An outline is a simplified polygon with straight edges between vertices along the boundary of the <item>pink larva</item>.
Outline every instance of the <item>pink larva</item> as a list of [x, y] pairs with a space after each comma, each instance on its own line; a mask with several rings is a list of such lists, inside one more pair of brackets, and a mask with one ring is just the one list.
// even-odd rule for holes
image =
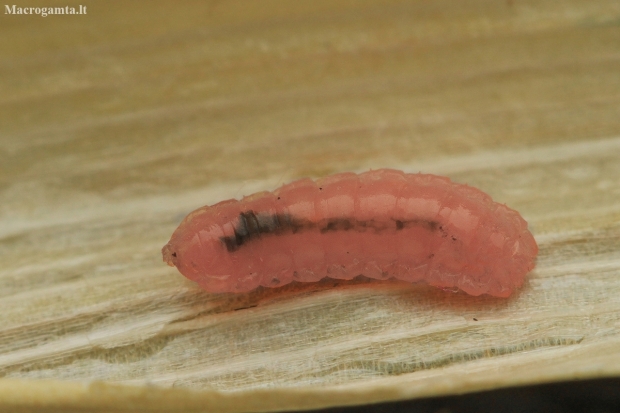
[[294, 281], [313, 282], [325, 277], [351, 279], [360, 274], [377, 279], [395, 278], [410, 282], [422, 281], [441, 288], [458, 288], [472, 295], [487, 294], [506, 298], [523, 283], [525, 275], [534, 267], [538, 247], [524, 220], [516, 211], [497, 203], [478, 189], [451, 182], [448, 178], [423, 174], [406, 174], [400, 171], [383, 169], [360, 174], [348, 173], [337, 174], [315, 181], [304, 179], [286, 185], [273, 192], [265, 192], [200, 208], [187, 216], [162, 250], [164, 261], [210, 292], [245, 292], [260, 286], [277, 287]]

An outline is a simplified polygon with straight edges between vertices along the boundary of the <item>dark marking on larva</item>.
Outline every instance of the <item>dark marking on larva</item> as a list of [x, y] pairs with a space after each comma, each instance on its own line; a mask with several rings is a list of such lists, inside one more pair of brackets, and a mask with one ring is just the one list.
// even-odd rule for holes
[[277, 235], [289, 231], [295, 233], [304, 230], [319, 229], [320, 233], [354, 230], [360, 232], [370, 230], [378, 233], [390, 229], [398, 231], [408, 227], [421, 226], [432, 232], [439, 228], [442, 233], [442, 237], [448, 236], [437, 222], [424, 220], [413, 220], [409, 221], [393, 220], [393, 227], [389, 222], [385, 222], [373, 220], [363, 221], [341, 218], [323, 220], [317, 223], [306, 220], [295, 219], [287, 214], [258, 214], [253, 211], [247, 211], [239, 214], [238, 220], [234, 228], [234, 236], [221, 237], [220, 240], [229, 252], [234, 252], [249, 241], [270, 234]]
[[227, 251], [231, 252], [236, 250], [239, 246], [236, 242], [234, 237], [221, 237], [219, 241], [223, 242], [226, 247]]
[[237, 225], [235, 225], [234, 230], [234, 243], [240, 246], [249, 238], [249, 233], [247, 229], [245, 218], [243, 214], [241, 214], [238, 221]]
[[241, 214], [245, 220], [245, 224], [250, 238], [257, 236], [261, 233], [258, 220], [254, 212], [253, 211], [249, 211]]
[[333, 231], [339, 231], [344, 230], [344, 231], [352, 229], [354, 224], [351, 220], [343, 219], [334, 219], [332, 220], [328, 220], [327, 225], [321, 228], [320, 231], [321, 233], [325, 233]]
[[281, 226], [277, 215], [265, 214], [260, 214], [257, 216], [255, 215], [256, 220], [258, 225], [258, 233], [272, 233], [277, 231]]

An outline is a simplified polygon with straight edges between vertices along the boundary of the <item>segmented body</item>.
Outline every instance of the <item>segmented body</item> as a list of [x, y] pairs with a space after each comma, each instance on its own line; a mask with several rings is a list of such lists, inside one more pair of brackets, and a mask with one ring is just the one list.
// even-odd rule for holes
[[534, 266], [538, 248], [527, 224], [516, 211], [497, 203], [478, 189], [452, 182], [447, 178], [424, 174], [406, 174], [400, 171], [383, 169], [360, 174], [346, 173], [333, 175], [316, 181], [304, 179], [286, 185], [273, 192], [258, 193], [240, 200], [229, 200], [200, 208], [186, 217], [163, 250], [164, 261], [177, 267], [181, 273], [210, 292], [245, 292], [260, 286], [277, 287], [294, 281], [315, 282], [325, 277], [351, 279], [359, 275], [380, 279], [395, 278], [411, 282], [423, 281], [441, 288], [458, 288], [472, 295], [487, 294], [506, 297], [522, 284], [525, 276]]

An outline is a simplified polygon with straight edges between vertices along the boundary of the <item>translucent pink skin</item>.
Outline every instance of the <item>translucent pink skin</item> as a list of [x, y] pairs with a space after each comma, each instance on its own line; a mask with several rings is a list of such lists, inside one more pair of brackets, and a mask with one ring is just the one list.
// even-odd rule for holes
[[[200, 208], [187, 216], [162, 250], [164, 261], [209, 292], [247, 292], [260, 286], [278, 287], [294, 281], [313, 282], [324, 278], [351, 279], [359, 275], [377, 279], [395, 278], [410, 282], [424, 281], [433, 286], [448, 289], [458, 288], [471, 295], [487, 294], [507, 298], [522, 284], [527, 273], [534, 268], [538, 247], [523, 218], [516, 211], [495, 202], [479, 189], [451, 182], [448, 178], [424, 174], [408, 174], [395, 170], [381, 169], [360, 174], [348, 173], [337, 174], [315, 181], [304, 179], [288, 184], [275, 191], [255, 194], [240, 200], [229, 200]], [[240, 213], [248, 211], [264, 214], [280, 214], [315, 224], [317, 228], [260, 235], [229, 252], [221, 237], [233, 237]], [[372, 222], [374, 226], [385, 224], [388, 229], [378, 231], [362, 226], [347, 230], [321, 231], [326, 221], [339, 219], [354, 222]], [[410, 223], [403, 228], [396, 229], [396, 222]]]

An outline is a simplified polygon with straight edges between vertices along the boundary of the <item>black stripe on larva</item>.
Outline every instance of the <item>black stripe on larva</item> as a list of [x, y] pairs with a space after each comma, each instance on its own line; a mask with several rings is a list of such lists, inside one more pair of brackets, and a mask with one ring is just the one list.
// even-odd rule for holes
[[286, 214], [258, 214], [253, 211], [247, 211], [239, 214], [238, 221], [234, 228], [234, 236], [221, 237], [220, 241], [226, 246], [227, 251], [232, 252], [237, 250], [244, 244], [251, 240], [267, 234], [278, 234], [289, 231], [295, 233], [304, 230], [318, 228], [321, 234], [336, 231], [342, 231], [355, 230], [361, 232], [369, 230], [379, 232], [389, 229], [401, 230], [408, 227], [421, 226], [433, 231], [439, 229], [445, 238], [445, 232], [437, 222], [425, 220], [413, 220], [409, 221], [393, 220], [393, 227], [389, 222], [372, 220], [360, 221], [344, 218], [324, 220], [316, 223], [306, 220], [298, 220]]
[[324, 233], [332, 231], [337, 231], [344, 230], [344, 231], [352, 229], [354, 224], [351, 220], [343, 219], [334, 219], [327, 221], [327, 225], [321, 227], [320, 232]]
[[233, 237], [221, 237], [220, 240], [226, 247], [227, 251], [231, 252], [236, 250], [239, 246], [236, 242], [235, 238]]
[[258, 226], [258, 233], [274, 233], [277, 229], [281, 227], [281, 223], [280, 223], [277, 215], [265, 214], [260, 214], [257, 216], [253, 214], [257, 220]]
[[250, 237], [260, 235], [260, 231], [258, 219], [257, 218], [253, 211], [249, 211], [242, 214], [241, 215], [245, 218], [245, 222], [248, 233]]

